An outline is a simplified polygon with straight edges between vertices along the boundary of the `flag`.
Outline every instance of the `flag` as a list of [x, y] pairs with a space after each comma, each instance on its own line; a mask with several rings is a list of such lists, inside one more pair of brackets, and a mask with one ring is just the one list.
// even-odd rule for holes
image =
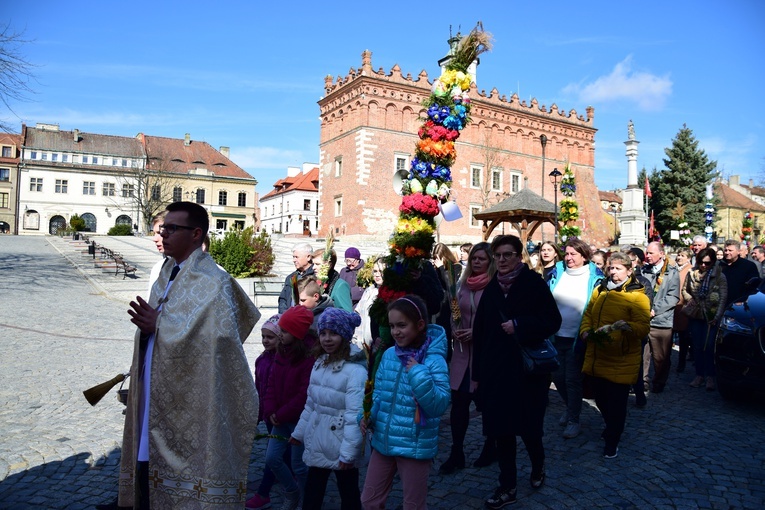
[[652, 239], [656, 233], [655, 231], [654, 212], [652, 209], [651, 213], [649, 227], [649, 239]]
[[649, 198], [652, 198], [652, 193], [650, 187], [649, 181], [647, 177], [645, 179], [644, 190], [645, 196]]

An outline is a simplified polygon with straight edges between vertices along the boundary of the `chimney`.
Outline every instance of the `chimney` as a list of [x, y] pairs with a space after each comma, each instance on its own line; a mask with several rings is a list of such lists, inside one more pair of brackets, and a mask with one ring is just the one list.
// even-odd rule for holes
[[186, 133], [184, 139], [184, 146], [189, 146], [191, 142], [189, 133]]
[[77, 143], [80, 141], [80, 133], [79, 129], [74, 129], [73, 132], [73, 140], [76, 144]]
[[740, 176], [738, 175], [731, 175], [729, 179], [729, 186], [733, 187], [734, 186], [739, 186], [740, 184]]
[[230, 158], [230, 148], [226, 146], [220, 146], [219, 152], [224, 156], [227, 158]]

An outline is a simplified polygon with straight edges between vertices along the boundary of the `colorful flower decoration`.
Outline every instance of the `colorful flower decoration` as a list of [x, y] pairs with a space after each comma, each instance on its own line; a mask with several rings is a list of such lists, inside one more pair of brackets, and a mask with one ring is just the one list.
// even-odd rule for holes
[[681, 244], [685, 246], [690, 246], [692, 243], [692, 237], [688, 222], [686, 221], [681, 221], [678, 225], [679, 239]]
[[753, 223], [751, 211], [747, 211], [744, 215], [742, 223], [741, 233], [740, 237], [747, 246], [751, 243], [753, 228]]
[[715, 215], [715, 210], [713, 204], [709, 201], [705, 206], [705, 229], [704, 231], [708, 242], [712, 242], [713, 238], [714, 232], [713, 224]]
[[560, 184], [560, 190], [565, 197], [559, 204], [559, 213], [558, 218], [564, 225], [557, 230], [561, 241], [565, 243], [568, 238], [581, 236], [581, 229], [574, 223], [579, 219], [580, 213], [580, 209], [577, 201], [573, 197], [576, 191], [576, 186], [575, 177], [567, 161]]
[[448, 201], [452, 182], [450, 169], [456, 158], [455, 142], [464, 128], [470, 121], [471, 102], [468, 93], [474, 78], [467, 71], [479, 55], [491, 49], [491, 35], [485, 32], [480, 22], [467, 36], [461, 39], [440, 77], [434, 81], [430, 94], [423, 104], [426, 116], [419, 130], [414, 156], [411, 161], [409, 174], [402, 184], [402, 197], [399, 219], [390, 241], [390, 249], [377, 298], [370, 308], [370, 314], [381, 327], [381, 340], [375, 349], [367, 352], [369, 372], [363, 405], [364, 416], [368, 417], [371, 409], [374, 376], [383, 351], [392, 345], [392, 337], [384, 332], [388, 325], [387, 304], [411, 292], [413, 275], [420, 271], [423, 261], [430, 258], [434, 242], [435, 218], [440, 212], [440, 204]]

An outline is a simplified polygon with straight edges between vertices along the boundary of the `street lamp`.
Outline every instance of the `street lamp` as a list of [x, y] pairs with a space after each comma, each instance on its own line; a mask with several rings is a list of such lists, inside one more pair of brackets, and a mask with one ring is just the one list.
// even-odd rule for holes
[[[541, 195], [544, 199], [544, 186], [545, 168], [545, 164], [546, 156], [545, 152], [547, 141], [546, 135], [542, 134], [539, 138], [541, 143], [542, 149], [542, 168], [541, 191]], [[544, 231], [544, 224], [541, 228], [542, 238], [542, 242], [546, 241], [545, 240]]]
[[554, 224], [555, 234], [555, 240], [556, 246], [558, 243], [558, 204], [557, 197], [558, 185], [562, 177], [562, 173], [556, 168], [549, 174], [550, 181], [554, 186], [554, 202], [555, 206], [554, 208], [555, 220]]

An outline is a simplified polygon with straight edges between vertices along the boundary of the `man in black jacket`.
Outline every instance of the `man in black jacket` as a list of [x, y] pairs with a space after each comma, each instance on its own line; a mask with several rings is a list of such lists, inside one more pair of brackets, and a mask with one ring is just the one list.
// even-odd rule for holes
[[747, 282], [753, 278], [757, 278], [760, 276], [756, 266], [753, 262], [740, 256], [740, 242], [730, 239], [725, 242], [723, 254], [723, 261], [724, 263], [722, 271], [725, 276], [727, 283], [727, 296], [726, 307], [731, 303], [736, 302], [745, 295], [745, 286]]
[[297, 288], [297, 281], [310, 275], [314, 275], [313, 254], [313, 249], [309, 243], [300, 243], [293, 248], [292, 257], [296, 270], [286, 277], [283, 288], [280, 294], [278, 302], [278, 312], [282, 313], [292, 306], [298, 303]]

